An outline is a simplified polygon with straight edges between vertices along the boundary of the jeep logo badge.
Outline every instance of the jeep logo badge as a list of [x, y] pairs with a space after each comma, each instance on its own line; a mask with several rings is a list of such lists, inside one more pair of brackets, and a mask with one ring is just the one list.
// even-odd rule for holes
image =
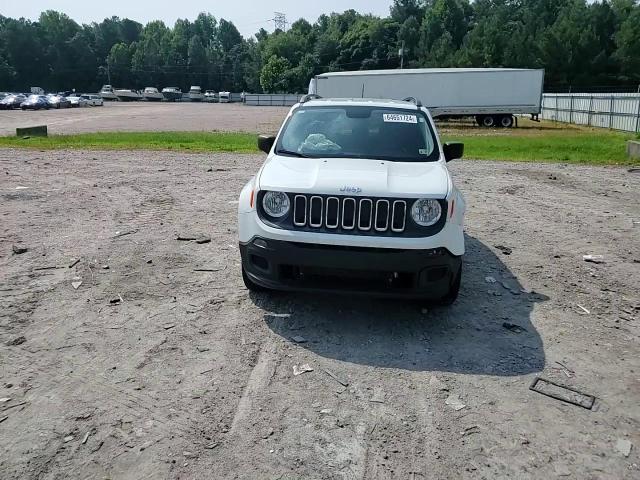
[[362, 192], [362, 190], [360, 187], [350, 186], [345, 186], [340, 189], [340, 193], [341, 192], [353, 194], [357, 194]]

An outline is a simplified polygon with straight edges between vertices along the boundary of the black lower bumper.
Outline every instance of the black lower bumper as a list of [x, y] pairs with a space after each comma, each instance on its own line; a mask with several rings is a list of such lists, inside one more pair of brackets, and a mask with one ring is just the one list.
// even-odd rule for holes
[[382, 296], [437, 300], [447, 295], [460, 270], [462, 259], [443, 248], [428, 250], [388, 249], [339, 246], [297, 243], [260, 238], [254, 238], [251, 242], [240, 245], [243, 267], [249, 279], [256, 284], [269, 289], [282, 290], [338, 291], [342, 293], [358, 293]]

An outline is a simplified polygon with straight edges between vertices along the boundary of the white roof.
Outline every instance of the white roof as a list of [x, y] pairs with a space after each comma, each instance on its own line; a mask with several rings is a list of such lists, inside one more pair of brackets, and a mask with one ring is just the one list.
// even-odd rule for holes
[[456, 73], [473, 73], [507, 71], [535, 71], [538, 69], [493, 68], [423, 68], [421, 69], [399, 69], [377, 70], [346, 71], [336, 72], [330, 72], [317, 75], [317, 77], [348, 76], [386, 75], [396, 75], [419, 74], [423, 74], [428, 73], [433, 74]]

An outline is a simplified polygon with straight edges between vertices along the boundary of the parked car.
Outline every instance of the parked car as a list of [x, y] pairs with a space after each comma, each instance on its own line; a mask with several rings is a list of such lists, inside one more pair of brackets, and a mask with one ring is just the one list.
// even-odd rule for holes
[[310, 94], [292, 108], [278, 136], [259, 136], [259, 148], [269, 155], [256, 176], [246, 184], [240, 195], [238, 209], [238, 228], [243, 280], [248, 290], [298, 290], [355, 293], [437, 302], [448, 306], [456, 300], [460, 287], [465, 240], [463, 230], [465, 200], [454, 184], [446, 162], [463, 157], [462, 143], [441, 143], [429, 111], [418, 102], [358, 99], [321, 99]]
[[84, 94], [80, 96], [81, 98], [86, 100], [88, 106], [103, 106], [104, 101], [103, 100], [101, 96], [94, 94]]
[[11, 94], [3, 98], [0, 102], [0, 110], [6, 110], [20, 108], [21, 103], [25, 101], [27, 97], [22, 94]]
[[46, 96], [42, 95], [38, 95], [34, 94], [35, 95], [30, 95], [27, 99], [20, 104], [20, 108], [23, 110], [36, 110], [47, 109], [47, 110], [51, 108]]
[[87, 107], [88, 103], [86, 99], [81, 96], [77, 95], [73, 96], [71, 96], [67, 97], [71, 103], [71, 107]]
[[217, 103], [218, 101], [218, 93], [212, 90], [206, 90], [206, 91], [204, 95], [204, 101], [206, 102], [213, 103]]
[[51, 108], [57, 108], [55, 109], [66, 108], [71, 108], [71, 103], [66, 96], [58, 95], [48, 95], [46, 98]]

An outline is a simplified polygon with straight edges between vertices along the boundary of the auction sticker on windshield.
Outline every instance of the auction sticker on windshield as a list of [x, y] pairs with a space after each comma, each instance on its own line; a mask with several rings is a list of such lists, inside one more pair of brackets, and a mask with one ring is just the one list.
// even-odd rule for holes
[[402, 123], [408, 123], [417, 124], [417, 115], [402, 114], [392, 113], [383, 114], [383, 122]]

